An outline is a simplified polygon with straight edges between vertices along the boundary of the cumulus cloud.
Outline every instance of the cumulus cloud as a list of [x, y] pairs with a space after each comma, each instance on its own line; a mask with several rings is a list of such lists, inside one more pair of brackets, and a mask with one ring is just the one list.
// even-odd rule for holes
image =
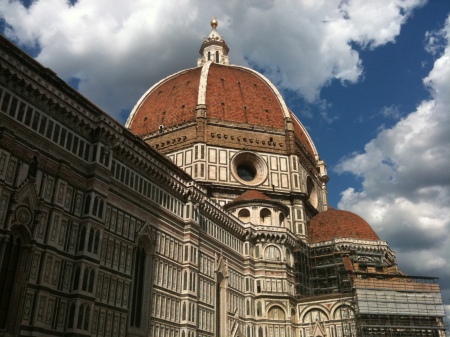
[[380, 114], [384, 117], [392, 118], [395, 119], [399, 119], [401, 116], [402, 115], [400, 110], [398, 106], [394, 105], [390, 105], [392, 106], [386, 106], [381, 109]]
[[[362, 178], [362, 189], [349, 188], [343, 192], [338, 206], [358, 213], [370, 223], [381, 237], [389, 241], [391, 247], [396, 251], [400, 266], [409, 273], [415, 275], [435, 275], [441, 277], [441, 286], [445, 289], [444, 296], [446, 300], [450, 297], [450, 268], [450, 184], [450, 20], [450, 15], [442, 31], [426, 33], [428, 37], [433, 36], [426, 48], [437, 56], [433, 68], [423, 82], [430, 92], [431, 98], [420, 103], [416, 110], [398, 121], [392, 128], [381, 130], [375, 138], [366, 144], [362, 153], [354, 153], [341, 160], [335, 170], [340, 173], [349, 173]], [[440, 55], [435, 53], [441, 49]]]
[[357, 82], [363, 70], [359, 53], [351, 46], [358, 45], [362, 48], [374, 48], [393, 41], [399, 33], [402, 25], [415, 8], [423, 4], [424, 0], [397, 0], [383, 1], [373, 0], [333, 1], [289, 0], [280, 2], [267, 0], [263, 1], [245, 1], [235, 0], [215, 2], [204, 0], [180, 1], [157, 1], [81, 0], [74, 2], [59, 0], [36, 0], [27, 8], [18, 1], [0, 1], [0, 15], [7, 23], [6, 35], [25, 48], [37, 50], [37, 60], [56, 71], [61, 78], [78, 84], [78, 89], [89, 98], [117, 118], [123, 121], [126, 116], [120, 116], [121, 111], [131, 109], [142, 93], [160, 79], [178, 70], [195, 66], [202, 38], [209, 34], [208, 23], [213, 14], [219, 17], [219, 30], [229, 43], [232, 63], [264, 69], [265, 74], [281, 88], [296, 92], [312, 103], [319, 98], [320, 89], [334, 79], [344, 82]]

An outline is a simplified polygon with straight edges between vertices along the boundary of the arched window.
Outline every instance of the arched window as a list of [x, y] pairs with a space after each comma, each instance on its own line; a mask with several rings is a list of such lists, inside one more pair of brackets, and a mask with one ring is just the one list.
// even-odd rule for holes
[[90, 205], [91, 201], [91, 196], [89, 195], [87, 195], [85, 201], [84, 210], [84, 214], [89, 214]]
[[291, 311], [291, 322], [293, 323], [297, 323], [298, 319], [297, 321], [297, 317], [296, 312], [294, 308], [292, 308]]
[[72, 328], [73, 328], [75, 312], [75, 305], [76, 304], [72, 303], [68, 312], [67, 324], [67, 328], [71, 329]]
[[219, 63], [219, 51], [216, 51], [216, 63]]
[[100, 239], [100, 232], [98, 229], [95, 233], [94, 244], [93, 252], [94, 254], [98, 254], [99, 243]]
[[84, 323], [83, 328], [84, 330], [88, 330], [89, 326], [90, 310], [90, 306], [86, 306], [86, 308], [84, 318]]
[[207, 56], [208, 57], [208, 61], [212, 60], [211, 59], [211, 53], [209, 50]]
[[280, 212], [279, 215], [279, 225], [284, 227], [285, 216], [284, 214]]
[[241, 209], [238, 213], [238, 217], [242, 222], [246, 223], [250, 221], [250, 213], [248, 209]]
[[76, 266], [73, 273], [73, 284], [72, 289], [74, 290], [78, 290], [79, 285], [80, 273], [80, 267], [78, 266]]
[[17, 272], [21, 268], [22, 260], [27, 258], [23, 254], [23, 238], [19, 232], [15, 230], [11, 235], [9, 239], [3, 238], [0, 244], [1, 255], [0, 262], [0, 331], [6, 327], [8, 318], [14, 320], [17, 313], [10, 309], [10, 302], [13, 301], [14, 296], [20, 286], [18, 283]]
[[141, 327], [142, 312], [144, 284], [145, 270], [146, 255], [143, 247], [138, 247], [135, 252], [135, 263], [134, 270], [133, 289], [133, 293], [131, 313], [131, 320], [130, 325], [133, 327]]
[[92, 214], [96, 216], [97, 216], [98, 212], [98, 208], [99, 198], [96, 196], [94, 199]]
[[81, 226], [81, 228], [79, 238], [79, 244], [78, 248], [80, 252], [81, 251], [84, 250], [86, 237], [86, 228], [85, 226]]
[[90, 268], [86, 267], [85, 266], [83, 277], [82, 289], [83, 291], [87, 291], [88, 289], [88, 281], [90, 272]]
[[82, 329], [83, 317], [85, 309], [84, 304], [81, 304], [79, 308], [77, 324], [77, 329]]
[[258, 332], [258, 337], [264, 337], [263, 332], [263, 328], [261, 327], [259, 327]]
[[261, 225], [270, 226], [271, 224], [271, 212], [269, 209], [265, 208], [262, 208], [260, 212], [260, 221]]
[[95, 271], [93, 268], [90, 272], [89, 280], [89, 284], [88, 291], [92, 293], [93, 291], [94, 282], [95, 276]]
[[89, 232], [88, 244], [88, 248], [87, 248], [89, 252], [92, 252], [92, 247], [93, 249], [92, 244], [93, 246], [94, 236], [95, 232], [93, 228], [91, 228]]
[[260, 316], [262, 315], [262, 306], [261, 301], [258, 301], [257, 304], [257, 315]]
[[182, 308], [182, 320], [186, 320], [186, 304], [184, 301]]
[[183, 290], [187, 290], [187, 271], [184, 271], [183, 282]]
[[247, 298], [246, 303], [246, 314], [249, 315], [250, 315], [250, 302]]
[[274, 306], [269, 309], [268, 316], [269, 320], [285, 320], [285, 313], [283, 309], [281, 307], [277, 306]]
[[97, 216], [100, 218], [104, 217], [103, 216], [104, 203], [103, 198], [101, 201], [100, 199], [98, 214]]
[[281, 255], [280, 251], [278, 247], [271, 245], [273, 246], [270, 246], [265, 249], [265, 253], [264, 255], [266, 260], [271, 260], [280, 261], [281, 259]]

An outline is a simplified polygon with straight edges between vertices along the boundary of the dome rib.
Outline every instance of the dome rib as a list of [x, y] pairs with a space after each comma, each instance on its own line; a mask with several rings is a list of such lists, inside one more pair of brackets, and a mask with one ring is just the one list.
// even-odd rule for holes
[[200, 78], [199, 89], [198, 94], [197, 105], [205, 105], [206, 103], [206, 97], [208, 84], [208, 80], [209, 70], [212, 63], [211, 61], [207, 61], [202, 67]]

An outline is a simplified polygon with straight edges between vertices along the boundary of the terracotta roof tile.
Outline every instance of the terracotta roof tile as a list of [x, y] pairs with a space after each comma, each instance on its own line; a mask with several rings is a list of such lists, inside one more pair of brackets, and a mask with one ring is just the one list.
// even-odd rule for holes
[[322, 242], [338, 238], [350, 238], [364, 240], [374, 240], [378, 242], [379, 238], [372, 228], [366, 221], [356, 214], [348, 211], [336, 210], [331, 208], [326, 211], [320, 213], [313, 217], [308, 224], [308, 231], [310, 243]]
[[199, 86], [201, 68], [195, 68], [173, 77], [157, 86], [145, 99], [136, 113], [130, 126], [131, 131], [138, 135], [143, 135], [148, 133], [157, 131], [162, 124], [165, 128], [174, 126], [195, 119]]
[[210, 68], [208, 79], [208, 87], [206, 95], [207, 115], [211, 118], [215, 118], [233, 122], [244, 123], [267, 127], [284, 128], [285, 124], [284, 116], [281, 105], [276, 96], [272, 90], [265, 81], [251, 72], [241, 68], [219, 65], [213, 63]]
[[256, 190], [251, 190], [244, 192], [244, 193], [233, 200], [233, 203], [238, 201], [253, 200], [272, 200], [271, 198], [264, 194]]

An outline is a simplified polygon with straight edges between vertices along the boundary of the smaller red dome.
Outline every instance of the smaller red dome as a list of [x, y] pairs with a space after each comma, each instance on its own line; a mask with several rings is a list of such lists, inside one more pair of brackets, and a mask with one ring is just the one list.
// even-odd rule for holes
[[237, 202], [251, 200], [272, 200], [271, 198], [261, 192], [260, 192], [256, 190], [248, 190], [241, 195], [237, 197], [233, 200], [233, 202]]
[[378, 236], [369, 224], [357, 214], [348, 211], [340, 210], [336, 210], [330, 207], [327, 211], [321, 212], [312, 218], [309, 222], [308, 227], [308, 231], [310, 243], [314, 243], [327, 241], [339, 238], [347, 238], [363, 240], [372, 240], [376, 241], [380, 240]]

